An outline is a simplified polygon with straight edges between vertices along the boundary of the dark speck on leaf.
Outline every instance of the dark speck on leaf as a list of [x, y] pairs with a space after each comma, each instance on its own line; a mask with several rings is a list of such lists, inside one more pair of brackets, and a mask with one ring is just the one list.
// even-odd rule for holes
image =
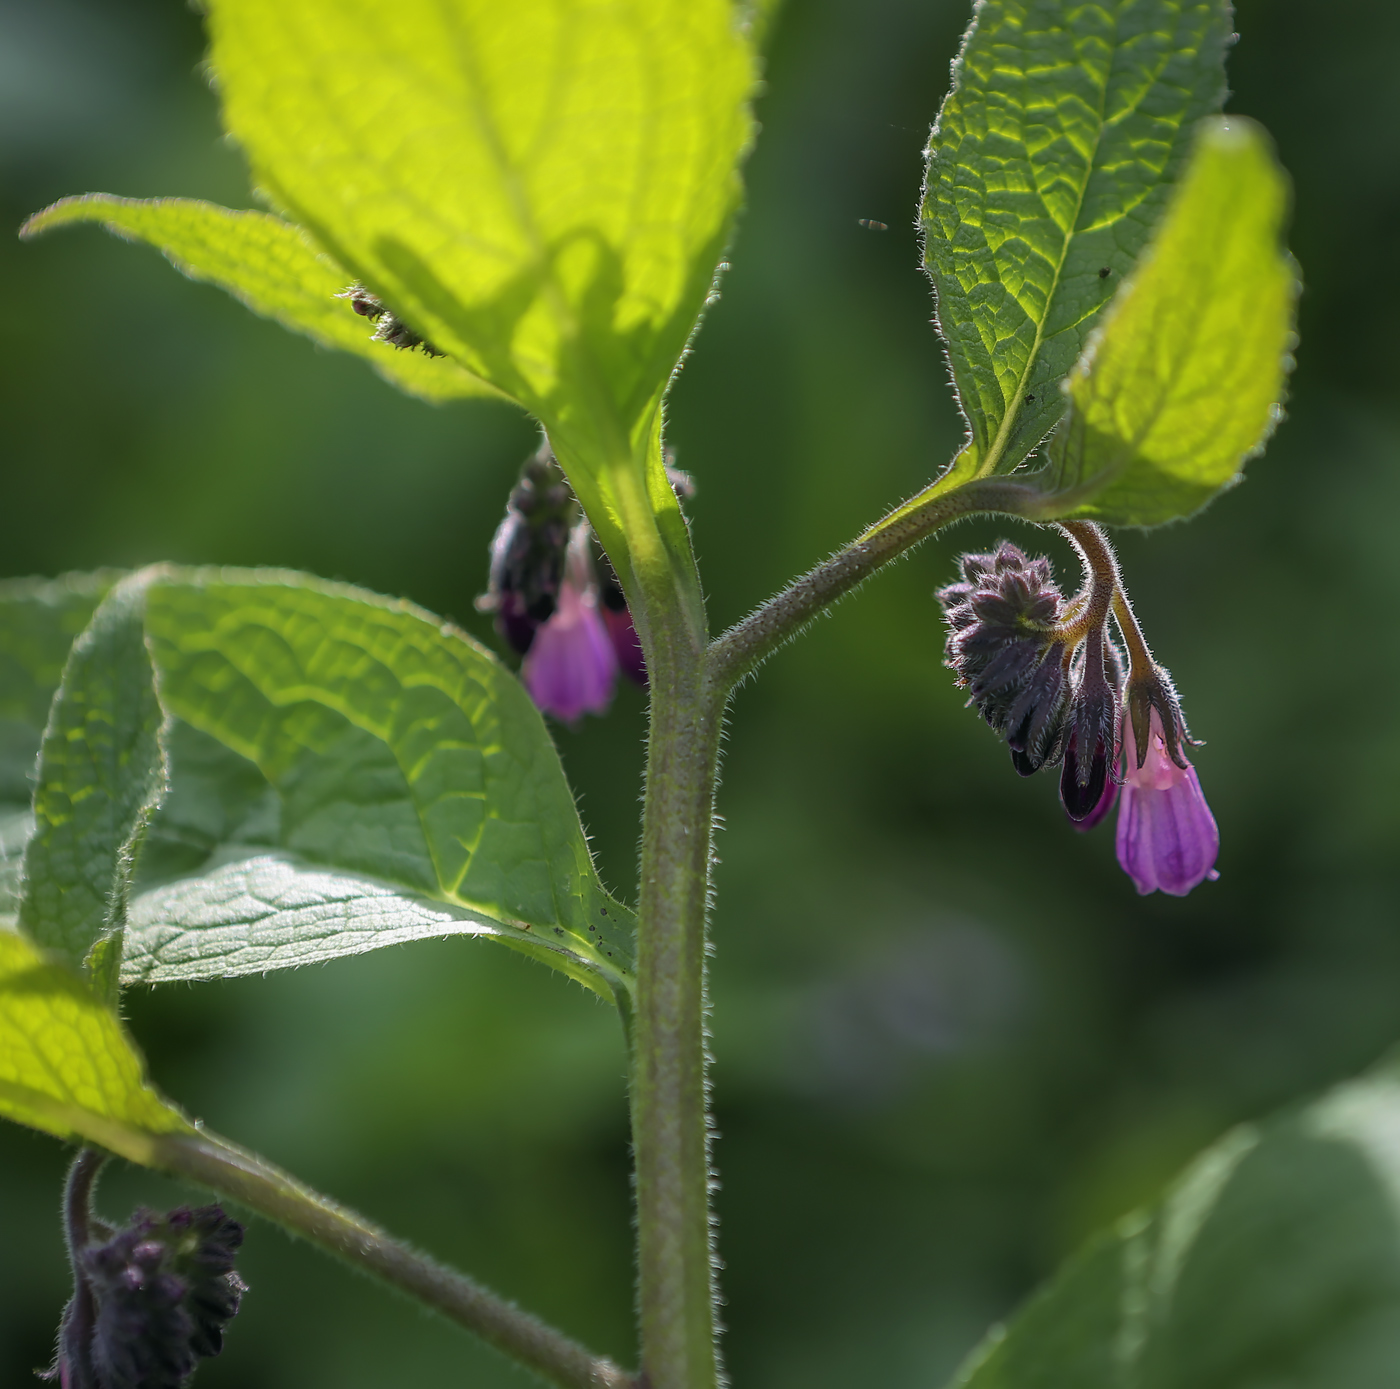
[[1099, 279], [1106, 279], [1111, 273], [1111, 267], [1103, 267], [1098, 272]]
[[1030, 394], [1025, 397], [1025, 403], [1029, 405], [1034, 403], [1035, 398], [1033, 394]]

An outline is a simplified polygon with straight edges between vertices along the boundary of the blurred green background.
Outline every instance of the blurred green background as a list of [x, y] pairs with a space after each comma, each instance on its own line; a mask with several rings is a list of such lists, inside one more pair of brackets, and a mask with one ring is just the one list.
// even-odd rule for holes
[[[1297, 184], [1293, 244], [1307, 279], [1291, 416], [1247, 481], [1190, 526], [1121, 538], [1126, 574], [1152, 642], [1177, 679], [1204, 747], [1196, 760], [1222, 829], [1221, 880], [1182, 900], [1138, 897], [1113, 860], [1111, 828], [1079, 837], [1063, 822], [1050, 776], [1023, 783], [950, 683], [932, 589], [951, 578], [955, 552], [1007, 535], [1068, 560], [1056, 541], [1002, 526], [966, 526], [884, 575], [777, 659], [738, 697], [726, 757], [713, 975], [720, 1210], [729, 1358], [736, 1384], [774, 1389], [935, 1389], [978, 1336], [1089, 1233], [1145, 1198], [1220, 1131], [1354, 1073], [1400, 1037], [1397, 665], [1400, 294], [1392, 267], [1400, 209], [1400, 8], [1359, 0], [1340, 18], [1302, 0], [1243, 0], [1230, 106], [1268, 125]], [[22, 247], [10, 233], [28, 213], [66, 193], [187, 194], [248, 207], [247, 181], [200, 73], [200, 20], [176, 0], [4, 0], [0, 5], [0, 574], [173, 560], [294, 566], [410, 597], [491, 637], [474, 610], [489, 538], [533, 427], [494, 404], [432, 408], [398, 397], [360, 362], [328, 355], [175, 273], [154, 254], [86, 229]], [[624, 1061], [617, 1023], [582, 991], [506, 952], [463, 940], [417, 945], [293, 974], [130, 996], [128, 1013], [163, 1088], [211, 1124], [620, 1357], [632, 1356]], [[717, 628], [833, 548], [943, 465], [960, 438], [912, 229], [921, 153], [968, 10], [963, 0], [792, 0], [777, 29], [733, 268], [672, 400], [670, 439], [699, 486], [690, 511]], [[260, 1223], [246, 1245], [246, 1308], [200, 1385], [311, 1389], [524, 1385], [526, 1379], [458, 1334]], [[66, 1283], [55, 1210], [65, 1155], [57, 1143], [7, 1125], [0, 1133], [0, 1380], [16, 1385], [48, 1357]], [[625, 689], [608, 716], [557, 734], [611, 888], [633, 889], [643, 702]], [[107, 1179], [108, 1212], [178, 1199], [168, 1183], [128, 1170]]]

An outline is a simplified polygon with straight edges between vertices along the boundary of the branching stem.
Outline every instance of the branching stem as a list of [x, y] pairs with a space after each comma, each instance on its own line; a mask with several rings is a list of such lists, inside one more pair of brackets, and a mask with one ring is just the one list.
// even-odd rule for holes
[[293, 1177], [253, 1155], [208, 1133], [154, 1136], [151, 1165], [234, 1199], [461, 1325], [560, 1389], [638, 1389], [637, 1379], [604, 1358], [598, 1357], [510, 1302], [396, 1240], [366, 1220], [307, 1188]]
[[713, 688], [727, 693], [778, 648], [792, 638], [833, 603], [863, 583], [869, 576], [952, 521], [980, 512], [998, 512], [1031, 518], [1038, 494], [1025, 486], [1000, 477], [970, 482], [932, 498], [921, 506], [897, 509], [889, 521], [877, 524], [816, 568], [787, 587], [713, 642], [709, 655], [707, 678]]

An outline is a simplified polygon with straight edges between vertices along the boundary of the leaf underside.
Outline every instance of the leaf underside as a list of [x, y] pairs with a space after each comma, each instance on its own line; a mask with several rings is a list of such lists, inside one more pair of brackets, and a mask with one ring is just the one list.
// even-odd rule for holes
[[1018, 466], [1056, 424], [1066, 407], [1059, 385], [1079, 357], [1097, 315], [1131, 270], [1161, 212], [1199, 118], [1219, 110], [1225, 96], [1224, 55], [1232, 14], [1223, 0], [980, 0], [930, 144], [922, 214], [926, 263], [937, 293], [938, 317], [971, 439], [959, 464], [962, 474], [1007, 472]]

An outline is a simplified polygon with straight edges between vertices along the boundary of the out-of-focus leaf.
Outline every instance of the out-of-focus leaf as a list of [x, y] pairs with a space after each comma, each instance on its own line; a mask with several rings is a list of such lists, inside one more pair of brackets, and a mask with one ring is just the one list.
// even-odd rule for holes
[[1280, 415], [1292, 344], [1297, 277], [1280, 239], [1289, 193], [1266, 134], [1253, 123], [1233, 116], [1203, 125], [1194, 157], [1141, 267], [1126, 285], [1066, 385], [1073, 408], [1052, 443], [1045, 484], [1063, 497], [1053, 514], [1091, 518], [1109, 523], [1150, 526], [1191, 514], [1238, 479], [1243, 462], [1262, 447]]
[[18, 923], [33, 941], [65, 959], [75, 971], [81, 968], [100, 939], [120, 935], [126, 907], [126, 890], [136, 846], [163, 789], [160, 731], [162, 717], [145, 642], [144, 613], [145, 576], [133, 576], [114, 587], [70, 651], [44, 734], [34, 799], [34, 833], [26, 849]]
[[563, 771], [542, 719], [516, 679], [471, 639], [406, 603], [285, 573], [213, 571], [164, 579], [149, 590], [147, 617], [163, 703], [179, 720], [170, 737], [172, 789], [149, 834], [127, 935], [126, 982], [210, 978], [327, 959], [426, 936], [480, 933], [543, 960], [612, 999], [630, 985], [629, 915], [599, 884]]
[[230, 130], [248, 152], [256, 177], [280, 209], [424, 336], [539, 417], [606, 543], [654, 532], [651, 514], [658, 511], [674, 562], [689, 565], [688, 542], [662, 468], [657, 438], [660, 401], [706, 300], [741, 193], [736, 167], [750, 139], [753, 59], [732, 0], [511, 0], [299, 0], [217, 0], [210, 6], [211, 60]]
[[1283, 1385], [1291, 1389], [1381, 1389], [1394, 1383], [1400, 1359], [1400, 1082], [1393, 1071], [1347, 1084], [1295, 1115], [1234, 1131], [1199, 1158], [1157, 1207], [1126, 1217], [1111, 1234], [1096, 1241], [1008, 1325], [992, 1334], [953, 1381], [963, 1389], [1236, 1389]]
[[189, 1123], [145, 1082], [143, 1064], [115, 1016], [77, 977], [47, 959], [35, 945], [18, 934], [0, 932], [0, 1115], [67, 1139], [85, 1139], [141, 1161], [142, 1135], [192, 1131]]
[[1006, 472], [1017, 466], [1054, 426], [1066, 407], [1059, 385], [1079, 356], [1096, 316], [1135, 261], [1163, 208], [1197, 119], [1219, 109], [1225, 95], [1224, 52], [1232, 24], [1228, 0], [1108, 0], [1094, 4], [1066, 4], [1061, 0], [980, 0], [930, 143], [923, 213], [927, 265], [936, 287], [939, 319], [970, 434], [975, 472]]
[[355, 314], [346, 300], [335, 298], [355, 277], [314, 247], [304, 231], [276, 217], [253, 211], [233, 211], [204, 202], [177, 198], [136, 200], [96, 194], [64, 199], [30, 218], [20, 232], [27, 238], [61, 225], [95, 221], [118, 235], [157, 246], [184, 274], [228, 290], [255, 312], [325, 345], [366, 357], [380, 374], [407, 392], [431, 400], [499, 394], [448, 357], [432, 357], [372, 339], [373, 326]]

